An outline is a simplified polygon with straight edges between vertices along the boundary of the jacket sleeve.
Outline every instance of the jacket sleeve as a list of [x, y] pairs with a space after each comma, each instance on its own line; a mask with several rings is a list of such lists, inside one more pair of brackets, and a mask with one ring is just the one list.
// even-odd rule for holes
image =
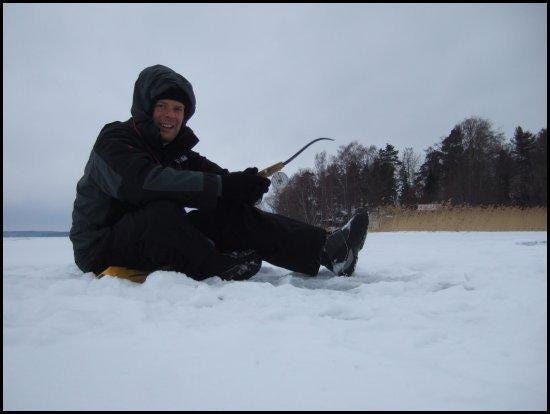
[[214, 209], [217, 204], [217, 198], [221, 191], [221, 177], [213, 173], [194, 171], [182, 171], [169, 167], [164, 167], [159, 163], [145, 150], [135, 146], [133, 140], [126, 134], [115, 131], [100, 134], [91, 156], [91, 174], [97, 184], [104, 192], [121, 201], [140, 206], [154, 200], [169, 199], [177, 201], [188, 207], [210, 209]]
[[193, 151], [188, 151], [189, 161], [189, 169], [196, 171], [200, 171], [223, 175], [230, 173], [227, 169], [224, 169], [215, 163], [202, 156], [198, 153]]

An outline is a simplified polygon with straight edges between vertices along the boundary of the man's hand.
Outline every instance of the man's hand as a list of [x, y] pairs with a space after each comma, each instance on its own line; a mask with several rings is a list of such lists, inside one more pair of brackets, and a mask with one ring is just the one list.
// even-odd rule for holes
[[250, 168], [246, 168], [243, 172], [247, 174], [254, 174], [254, 175], [258, 173], [258, 168], [254, 167], [248, 167]]
[[260, 200], [264, 193], [268, 191], [271, 181], [268, 179], [246, 171], [258, 170], [254, 167], [241, 172], [234, 172], [221, 176], [222, 180], [222, 197], [229, 200], [240, 201], [250, 205], [253, 205]]

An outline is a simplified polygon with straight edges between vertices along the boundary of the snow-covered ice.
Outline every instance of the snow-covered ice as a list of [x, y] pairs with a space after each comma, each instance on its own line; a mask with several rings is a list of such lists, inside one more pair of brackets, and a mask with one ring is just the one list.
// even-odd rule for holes
[[10, 410], [176, 409], [187, 410], [330, 410], [395, 410], [478, 410], [547, 410], [547, 232], [369, 233], [354, 277], [336, 277], [324, 270], [314, 279], [266, 264], [255, 278], [244, 282], [225, 282], [216, 277], [200, 283], [175, 272], [156, 272], [142, 285], [114, 278], [97, 279], [78, 270], [73, 261], [71, 245], [67, 238], [3, 238], [3, 408]]

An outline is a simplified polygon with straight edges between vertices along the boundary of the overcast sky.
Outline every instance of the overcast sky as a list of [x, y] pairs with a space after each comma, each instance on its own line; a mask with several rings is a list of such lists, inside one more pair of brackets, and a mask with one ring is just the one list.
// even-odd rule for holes
[[129, 118], [134, 83], [142, 68], [161, 63], [184, 75], [193, 85], [197, 98], [197, 111], [189, 123], [201, 140], [195, 149], [227, 169], [238, 170], [251, 166], [262, 168], [285, 159], [312, 138], [333, 137], [338, 141], [317, 143], [283, 170], [290, 175], [300, 168], [313, 167], [315, 153], [324, 150], [330, 155], [336, 154], [338, 147], [357, 139], [364, 146], [394, 144], [400, 151], [411, 146], [419, 154], [448, 134], [454, 125], [473, 115], [488, 119], [510, 139], [517, 125], [536, 133], [547, 124], [547, 4], [436, 5], [432, 4], [304, 4], [98, 5], [55, 5], [3, 4], [3, 230], [69, 230], [76, 185], [97, 135], [105, 123]]

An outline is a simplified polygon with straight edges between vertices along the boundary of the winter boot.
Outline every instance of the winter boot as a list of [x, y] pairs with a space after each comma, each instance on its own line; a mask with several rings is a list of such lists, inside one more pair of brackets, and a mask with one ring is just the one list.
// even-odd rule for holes
[[217, 254], [215, 258], [209, 263], [207, 274], [217, 276], [224, 280], [247, 280], [256, 274], [261, 269], [262, 261], [259, 257], [257, 252], [253, 250], [247, 250], [245, 251], [237, 251]]
[[342, 276], [342, 275], [349, 276], [354, 272], [356, 265], [359, 251], [362, 249], [366, 238], [369, 222], [368, 211], [364, 208], [359, 208], [352, 218], [341, 228], [328, 235], [324, 246], [321, 252], [321, 264], [336, 274]]

